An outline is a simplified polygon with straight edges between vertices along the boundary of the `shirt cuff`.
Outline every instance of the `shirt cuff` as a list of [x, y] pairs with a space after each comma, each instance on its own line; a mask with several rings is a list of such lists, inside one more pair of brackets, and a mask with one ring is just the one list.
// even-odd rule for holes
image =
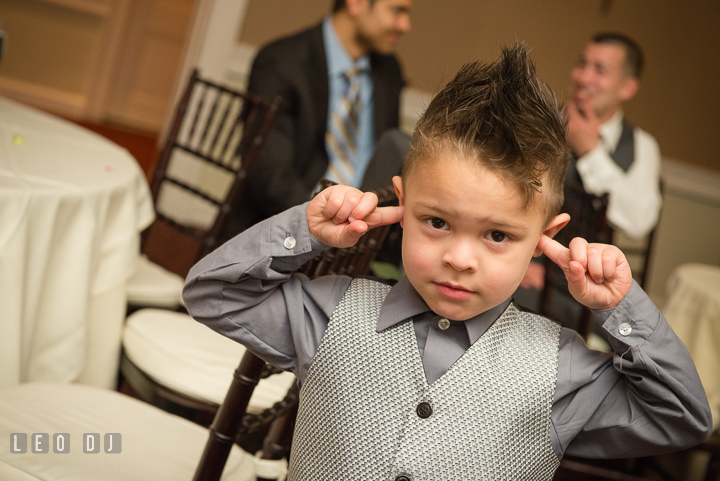
[[619, 345], [633, 347], [641, 345], [651, 336], [657, 327], [660, 318], [658, 309], [652, 302], [636, 281], [633, 280], [630, 289], [618, 306], [610, 309], [592, 311], [596, 320], [601, 324], [603, 329], [609, 334], [608, 339], [614, 349]]
[[604, 150], [599, 142], [596, 148], [579, 158], [576, 162], [576, 167], [585, 188], [589, 192], [595, 195], [600, 196], [606, 193], [610, 192], [612, 186], [622, 174], [621, 170]]
[[292, 271], [296, 270], [305, 263], [329, 248], [312, 237], [309, 231], [307, 219], [307, 207], [310, 202], [293, 207], [273, 217], [271, 226], [268, 232], [268, 241], [270, 256], [273, 260], [272, 265], [273, 270], [282, 271]]

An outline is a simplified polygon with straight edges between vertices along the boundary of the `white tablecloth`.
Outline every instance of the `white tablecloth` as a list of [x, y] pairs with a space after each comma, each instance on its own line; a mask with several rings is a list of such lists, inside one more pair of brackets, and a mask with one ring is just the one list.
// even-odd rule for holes
[[0, 97], [0, 388], [30, 381], [78, 382], [108, 388], [114, 388], [118, 367], [121, 333], [125, 310], [125, 282], [135, 267], [139, 250], [139, 232], [154, 219], [151, 196], [143, 174], [134, 158], [124, 149], [74, 124]]
[[687, 347], [694, 361], [708, 398], [713, 417], [713, 425], [717, 429], [720, 424], [720, 267], [701, 264], [685, 264], [676, 268], [667, 283], [668, 297], [662, 311], [671, 326]]

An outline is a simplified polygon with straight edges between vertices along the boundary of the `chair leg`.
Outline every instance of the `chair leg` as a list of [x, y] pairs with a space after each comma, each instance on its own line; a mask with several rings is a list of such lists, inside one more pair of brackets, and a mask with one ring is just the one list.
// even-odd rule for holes
[[704, 481], [716, 481], [720, 473], [720, 453], [713, 453], [709, 461], [707, 470], [705, 476]]
[[[271, 425], [270, 429], [264, 443], [261, 459], [266, 460], [278, 460], [284, 457], [289, 458], [294, 427], [298, 409], [297, 401], [290, 410], [284, 415], [275, 420]], [[256, 481], [277, 481], [277, 478], [267, 478], [258, 476]], [[288, 394], [293, 393], [297, 396], [299, 390], [296, 383]]]

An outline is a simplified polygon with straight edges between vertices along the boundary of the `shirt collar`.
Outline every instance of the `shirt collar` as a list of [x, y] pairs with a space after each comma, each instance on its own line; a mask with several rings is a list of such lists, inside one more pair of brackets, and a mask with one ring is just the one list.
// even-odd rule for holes
[[623, 112], [620, 108], [610, 119], [599, 127], [599, 133], [602, 139], [603, 145], [605, 147], [606, 151], [613, 152], [616, 148], [622, 133], [623, 119]]
[[369, 70], [369, 56], [365, 55], [356, 61], [353, 61], [338, 37], [333, 26], [332, 20], [332, 16], [326, 16], [323, 22], [323, 35], [324, 47], [326, 52], [328, 72], [329, 78], [337, 77], [354, 68], [361, 70]]
[[[376, 328], [377, 332], [384, 330], [412, 317], [431, 311], [423, 299], [409, 281], [407, 277], [403, 277], [389, 292], [381, 308]], [[469, 340], [472, 345], [504, 312], [512, 299], [509, 298], [497, 306], [463, 322], [467, 329]]]

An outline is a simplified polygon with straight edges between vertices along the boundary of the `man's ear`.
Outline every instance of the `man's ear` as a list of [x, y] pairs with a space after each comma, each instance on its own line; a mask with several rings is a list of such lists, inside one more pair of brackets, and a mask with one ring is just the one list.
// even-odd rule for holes
[[624, 102], [631, 100], [636, 94], [639, 88], [639, 79], [634, 76], [629, 76], [622, 80], [623, 83], [619, 91], [619, 101]]
[[[544, 234], [552, 239], [563, 227], [565, 227], [570, 220], [570, 216], [566, 213], [562, 213], [554, 217], [546, 227], [543, 233]], [[533, 256], [536, 257], [541, 256], [543, 252], [540, 248], [536, 246]]]
[[[404, 206], [404, 196], [403, 189], [402, 180], [400, 176], [394, 176], [392, 179], [393, 186], [396, 194], [398, 198], [400, 206]], [[401, 219], [400, 224], [403, 228], [403, 222]]]
[[366, 11], [369, 7], [370, 0], [346, 0], [345, 4], [348, 12], [351, 16], [355, 17], [360, 15]]

